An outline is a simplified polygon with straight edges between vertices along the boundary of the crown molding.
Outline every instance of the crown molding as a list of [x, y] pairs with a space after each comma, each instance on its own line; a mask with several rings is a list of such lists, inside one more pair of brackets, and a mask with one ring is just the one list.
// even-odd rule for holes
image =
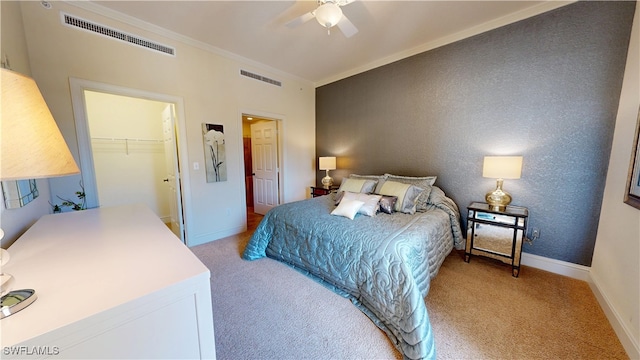
[[94, 3], [90, 1], [73, 1], [65, 0], [64, 3], [135, 27], [197, 48], [271, 73], [289, 78], [318, 87], [409, 57], [421, 53], [473, 36], [504, 26], [577, 2], [576, 0], [566, 1], [547, 1], [520, 11], [507, 15], [421, 45], [386, 57], [335, 75], [314, 83], [310, 81], [264, 64], [189, 37], [141, 20]]
[[249, 66], [297, 81], [313, 85], [311, 81], [247, 58], [189, 37], [125, 14], [97, 4], [90, 1], [74, 1], [64, 0], [63, 3], [96, 14], [155, 34], [208, 52], [222, 57], [242, 63]]

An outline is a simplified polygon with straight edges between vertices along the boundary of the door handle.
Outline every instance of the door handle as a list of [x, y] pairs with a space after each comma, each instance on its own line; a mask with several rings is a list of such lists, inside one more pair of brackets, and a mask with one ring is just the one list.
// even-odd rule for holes
[[167, 178], [163, 179], [163, 182], [169, 182], [169, 180], [170, 179]]

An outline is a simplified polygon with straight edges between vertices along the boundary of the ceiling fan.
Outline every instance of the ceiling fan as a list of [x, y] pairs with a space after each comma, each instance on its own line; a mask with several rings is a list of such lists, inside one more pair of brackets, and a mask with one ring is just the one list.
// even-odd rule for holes
[[313, 11], [304, 14], [286, 23], [286, 26], [291, 28], [296, 27], [314, 18], [323, 26], [327, 28], [328, 34], [330, 34], [330, 30], [334, 25], [338, 27], [346, 37], [350, 37], [357, 33], [358, 29], [353, 24], [343, 13], [341, 7], [347, 5], [354, 0], [318, 0], [318, 7]]

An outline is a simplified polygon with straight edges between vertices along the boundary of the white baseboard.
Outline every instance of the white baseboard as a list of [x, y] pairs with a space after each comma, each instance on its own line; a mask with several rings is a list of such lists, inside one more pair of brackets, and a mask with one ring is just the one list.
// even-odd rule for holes
[[571, 263], [522, 252], [521, 263], [523, 265], [532, 267], [573, 278], [580, 280], [590, 282], [590, 268], [586, 266]]
[[227, 229], [221, 231], [213, 232], [201, 235], [190, 237], [188, 237], [187, 242], [187, 246], [190, 247], [199, 245], [230, 236], [236, 235], [246, 231], [247, 229], [246, 225]]
[[608, 319], [625, 350], [630, 359], [640, 359], [640, 345], [636, 339], [635, 340], [625, 321], [616, 310], [604, 292], [602, 292], [599, 280], [591, 273], [589, 284], [591, 289]]
[[612, 327], [630, 359], [640, 359], [640, 347], [637, 340], [634, 339], [624, 320], [619, 314], [608, 299], [605, 293], [602, 292], [597, 278], [594, 277], [590, 270], [590, 267], [585, 266], [548, 258], [523, 252], [520, 264], [562, 275], [587, 282]]

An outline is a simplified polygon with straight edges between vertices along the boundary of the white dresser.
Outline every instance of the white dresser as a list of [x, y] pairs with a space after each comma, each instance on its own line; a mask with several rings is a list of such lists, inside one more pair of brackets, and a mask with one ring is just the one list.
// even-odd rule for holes
[[14, 289], [31, 288], [36, 290], [37, 300], [27, 308], [0, 321], [2, 358], [103, 359], [178, 359], [215, 358], [215, 347], [210, 288], [210, 272], [192, 252], [176, 238], [152, 211], [143, 205], [120, 206], [44, 216], [10, 247], [11, 262], [2, 269], [15, 277]]

